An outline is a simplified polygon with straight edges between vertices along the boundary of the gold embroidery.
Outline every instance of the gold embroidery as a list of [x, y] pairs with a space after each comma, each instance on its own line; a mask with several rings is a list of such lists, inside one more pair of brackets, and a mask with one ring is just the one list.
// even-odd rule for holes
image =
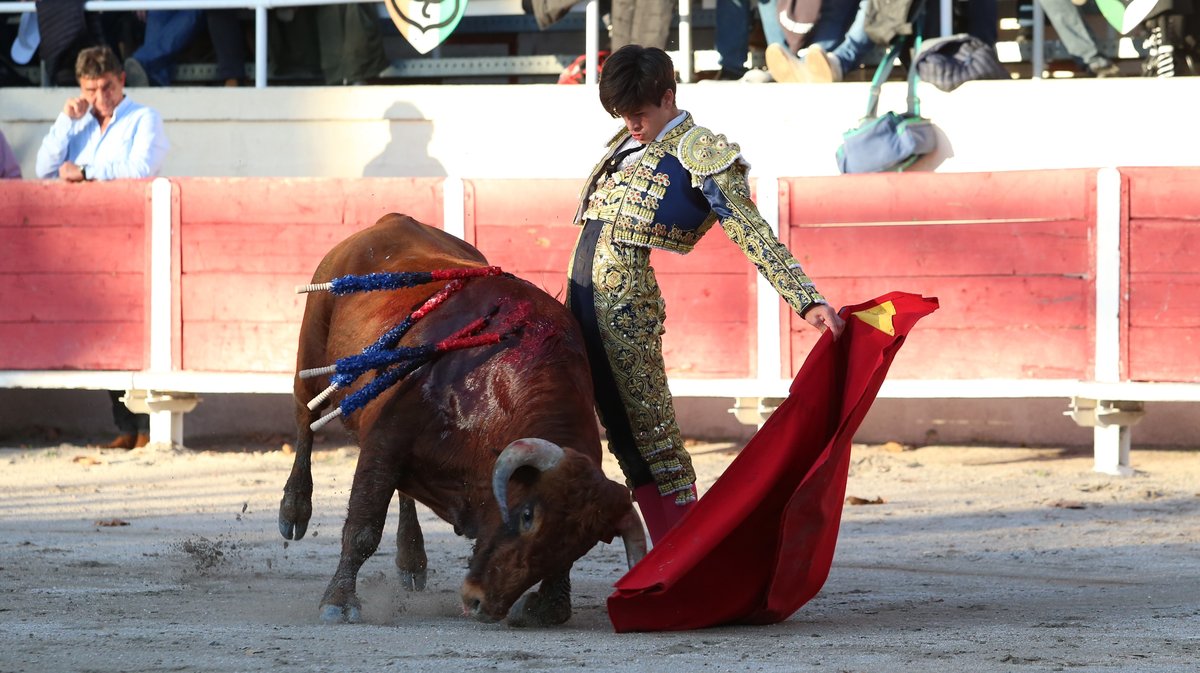
[[779, 241], [767, 222], [763, 220], [751, 198], [744, 165], [736, 164], [729, 169], [713, 176], [718, 187], [726, 197], [733, 216], [723, 221], [722, 226], [728, 237], [743, 250], [746, 255], [790, 306], [799, 314], [803, 313], [810, 305], [825, 301], [789, 250]]
[[693, 177], [693, 186], [699, 186], [703, 178], [723, 171], [733, 164], [741, 152], [738, 143], [730, 143], [723, 134], [716, 134], [703, 127], [695, 126], [680, 137], [677, 151], [680, 161]]
[[[598, 326], [623, 405], [628, 415], [638, 453], [645, 459], [662, 495], [677, 494], [677, 502], [687, 502], [694, 498], [691, 487], [696, 477], [677, 424], [665, 372], [661, 337], [664, 332], [665, 306], [650, 261], [650, 250], [645, 247], [622, 244], [613, 240], [612, 225], [606, 225], [597, 242], [593, 266], [594, 299]], [[622, 465], [623, 472], [630, 474], [628, 466]]]

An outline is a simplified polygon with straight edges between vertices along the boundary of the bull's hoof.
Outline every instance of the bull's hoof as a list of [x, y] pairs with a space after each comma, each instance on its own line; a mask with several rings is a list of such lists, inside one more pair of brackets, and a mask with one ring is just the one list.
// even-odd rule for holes
[[398, 569], [398, 572], [401, 585], [406, 591], [422, 591], [426, 588], [427, 572], [423, 570], [416, 572], [412, 572]]
[[[283, 538], [290, 540], [301, 540], [305, 535], [311, 514], [311, 503], [305, 503], [306, 506], [302, 508], [298, 496], [286, 492], [280, 504], [278, 519], [279, 530]], [[306, 516], [300, 516], [301, 509], [307, 510], [310, 514]]]
[[321, 609], [320, 618], [322, 622], [327, 624], [358, 623], [361, 621], [361, 610], [355, 606], [324, 605]]
[[548, 600], [539, 592], [532, 592], [524, 595], [516, 602], [510, 610], [507, 620], [508, 625], [515, 627], [541, 627], [558, 625], [566, 622], [572, 614], [569, 598], [557, 600]]
[[306, 532], [307, 527], [307, 523], [295, 523], [285, 520], [281, 515], [278, 522], [279, 530], [283, 538], [290, 540], [299, 540], [303, 538]]

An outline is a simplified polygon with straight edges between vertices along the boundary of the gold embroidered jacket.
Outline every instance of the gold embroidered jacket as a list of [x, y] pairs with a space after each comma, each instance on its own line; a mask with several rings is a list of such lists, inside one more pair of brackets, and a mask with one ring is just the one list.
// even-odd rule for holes
[[660, 140], [649, 143], [639, 160], [619, 170], [609, 164], [630, 135], [624, 127], [610, 142], [608, 152], [586, 181], [575, 220], [578, 225], [593, 219], [612, 224], [613, 239], [631, 244], [664, 249], [686, 255], [718, 219], [729, 238], [737, 244], [782, 297], [800, 315], [815, 303], [825, 302], [792, 254], [777, 238], [750, 198], [746, 163], [740, 159], [740, 146], [696, 124], [687, 112], [683, 121]]

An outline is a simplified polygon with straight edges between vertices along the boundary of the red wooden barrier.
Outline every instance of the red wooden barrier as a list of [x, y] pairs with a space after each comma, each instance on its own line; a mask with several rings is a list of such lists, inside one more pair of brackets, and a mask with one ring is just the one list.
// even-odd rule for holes
[[[837, 306], [863, 301], [895, 289], [939, 297], [942, 308], [922, 324], [921, 335], [892, 366], [892, 377], [913, 379], [1036, 378], [1090, 378], [1092, 374], [1094, 309], [1093, 232], [1095, 192], [1094, 170], [1025, 173], [943, 174], [923, 173], [781, 180], [782, 230], [786, 230], [790, 246], [824, 294]], [[790, 346], [792, 372], [800, 366], [817, 334], [792, 315]]]
[[1128, 305], [1127, 375], [1130, 380], [1150, 381], [1200, 382], [1200, 257], [1200, 192], [1195, 188], [1200, 182], [1200, 168], [1122, 168], [1129, 185], [1129, 210], [1124, 238], [1128, 241], [1127, 287]]
[[437, 227], [442, 223], [442, 178], [368, 178], [348, 180], [312, 179], [176, 179], [180, 196], [181, 293], [182, 317], [182, 369], [194, 371], [292, 372], [305, 297], [294, 294], [294, 285], [307, 282], [326, 251], [350, 234], [371, 225], [388, 212], [400, 212]]
[[[779, 180], [781, 236], [837, 306], [899, 289], [939, 297], [942, 306], [891, 369], [895, 379], [1092, 379], [1095, 345], [1095, 171], [1071, 170], [1023, 173], [879, 175]], [[176, 260], [175, 366], [193, 372], [291, 373], [303, 303], [292, 287], [308, 280], [321, 256], [338, 241], [389, 212], [404, 212], [435, 226], [443, 222], [442, 178], [294, 179], [196, 179], [173, 180], [173, 254]], [[0, 369], [142, 370], [148, 367], [149, 182], [133, 181], [71, 185], [53, 181], [3, 181], [0, 189]], [[1200, 179], [1200, 169], [1122, 169], [1126, 199], [1122, 220], [1122, 377], [1131, 380], [1199, 382], [1200, 310], [1200, 198], [1190, 187]], [[687, 257], [656, 251], [652, 256], [669, 307], [665, 348], [670, 375], [677, 378], [754, 378], [757, 336], [756, 271], [721, 232], [713, 232]], [[498, 264], [561, 297], [578, 228], [571, 223], [580, 186], [578, 180], [473, 180], [464, 182], [466, 238]], [[785, 335], [779, 377], [791, 377], [817, 336], [782, 305]]]
[[147, 363], [147, 266], [149, 181], [69, 184], [56, 181], [4, 180], [0, 182], [0, 239], [3, 243], [0, 268], [0, 370], [74, 369], [87, 370], [141, 370]]
[[[690, 378], [745, 378], [752, 375], [756, 347], [754, 323], [755, 269], [720, 231], [713, 231], [687, 256], [656, 250], [651, 258], [667, 305], [668, 319], [664, 343], [664, 354], [670, 376]], [[487, 256], [490, 261], [538, 285], [559, 299], [565, 298], [567, 271], [579, 228], [572, 223], [582, 185], [581, 180], [472, 180], [467, 183], [467, 238]]]

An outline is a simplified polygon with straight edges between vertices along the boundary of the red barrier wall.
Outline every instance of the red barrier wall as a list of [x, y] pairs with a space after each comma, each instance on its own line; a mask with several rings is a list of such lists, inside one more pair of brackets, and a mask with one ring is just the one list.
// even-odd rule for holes
[[[1092, 379], [1095, 315], [1095, 170], [989, 174], [926, 174], [780, 179], [781, 235], [825, 294], [837, 305], [861, 302], [894, 289], [938, 297], [942, 305], [892, 367], [892, 377], [904, 379]], [[389, 212], [404, 212], [437, 227], [444, 221], [442, 178], [292, 179], [194, 179], [173, 180], [172, 223], [176, 274], [174, 362], [185, 371], [292, 372], [303, 302], [292, 286], [308, 281], [319, 259], [337, 242]], [[148, 365], [149, 181], [125, 181], [71, 185], [53, 181], [0, 181], [0, 369], [144, 370]], [[1127, 380], [1200, 382], [1200, 266], [1193, 251], [1200, 249], [1200, 169], [1123, 168], [1121, 374]], [[656, 250], [652, 256], [669, 310], [665, 347], [670, 374], [677, 378], [743, 378], [756, 376], [756, 270], [721, 232], [713, 231], [686, 257]], [[577, 228], [571, 222], [580, 188], [577, 180], [469, 180], [464, 182], [464, 235], [494, 262], [562, 298]], [[777, 375], [787, 378], [799, 368], [817, 334], [781, 304], [784, 356]]]
[[[1079, 170], [1027, 173], [937, 174], [917, 173], [781, 180], [781, 231], [819, 289], [837, 306], [862, 302], [896, 289], [940, 298], [941, 308], [921, 324], [921, 339], [914, 339], [892, 366], [892, 377], [920, 379], [1035, 378], [1091, 378], [1094, 347], [1094, 233], [1095, 172]], [[818, 334], [793, 314], [789, 342], [791, 371], [797, 370]]]
[[[721, 231], [713, 231], [687, 256], [655, 250], [651, 257], [667, 306], [668, 320], [663, 349], [670, 376], [693, 378], [744, 378], [752, 375], [756, 336], [754, 328], [755, 269]], [[466, 182], [467, 239], [486, 254], [491, 262], [535, 283], [554, 296], [565, 299], [567, 273], [579, 228], [572, 223], [577, 207], [581, 183], [577, 180], [473, 180]]]
[[1128, 213], [1123, 233], [1127, 242], [1126, 286], [1128, 326], [1127, 350], [1123, 355], [1128, 368], [1122, 374], [1132, 380], [1200, 382], [1200, 243], [1200, 168], [1135, 168], [1122, 170], [1129, 187]]
[[443, 222], [441, 178], [368, 178], [351, 180], [317, 179], [178, 179], [182, 323], [180, 330], [183, 369], [200, 371], [293, 372], [296, 349], [305, 296], [294, 294], [294, 285], [308, 283], [323, 254], [348, 235], [369, 226], [389, 212], [400, 212], [437, 227]]
[[149, 181], [69, 184], [57, 181], [0, 180], [0, 345], [0, 369], [141, 370], [147, 365], [147, 265]]

